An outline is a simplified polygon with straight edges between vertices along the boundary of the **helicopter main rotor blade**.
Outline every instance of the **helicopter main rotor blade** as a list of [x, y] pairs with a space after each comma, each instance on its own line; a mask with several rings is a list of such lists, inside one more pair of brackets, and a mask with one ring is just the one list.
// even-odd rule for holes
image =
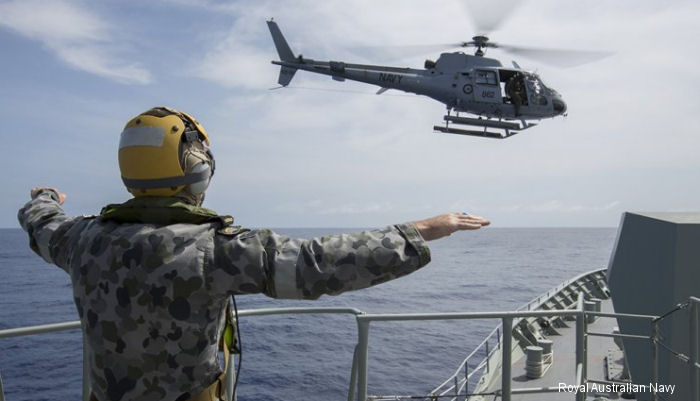
[[604, 51], [595, 51], [573, 50], [558, 49], [536, 48], [535, 48], [498, 44], [494, 46], [507, 52], [547, 63], [556, 66], [564, 68], [578, 66], [599, 60], [611, 56], [614, 52]]
[[386, 60], [397, 60], [441, 52], [451, 49], [464, 46], [464, 42], [459, 43], [407, 45], [365, 46], [357, 46], [350, 48], [350, 51], [359, 55], [369, 56], [371, 58], [378, 58]]
[[485, 35], [497, 29], [511, 14], [519, 5], [522, 2], [518, 0], [466, 0], [464, 3], [480, 35]]

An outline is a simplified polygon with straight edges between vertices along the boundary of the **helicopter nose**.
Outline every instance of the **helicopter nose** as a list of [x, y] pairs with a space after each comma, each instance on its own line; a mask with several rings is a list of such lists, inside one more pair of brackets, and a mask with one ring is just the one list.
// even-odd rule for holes
[[556, 97], [552, 100], [553, 108], [554, 112], [558, 115], [564, 114], [566, 112], [567, 108], [566, 103], [560, 98]]

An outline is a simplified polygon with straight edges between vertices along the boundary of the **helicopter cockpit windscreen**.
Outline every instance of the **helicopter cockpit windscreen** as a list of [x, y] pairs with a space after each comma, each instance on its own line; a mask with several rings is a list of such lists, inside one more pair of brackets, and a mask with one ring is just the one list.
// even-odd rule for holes
[[535, 105], [546, 106], [548, 103], [547, 97], [551, 92], [549, 88], [544, 84], [537, 74], [533, 73], [525, 73], [525, 80], [530, 96], [530, 100], [531, 104]]

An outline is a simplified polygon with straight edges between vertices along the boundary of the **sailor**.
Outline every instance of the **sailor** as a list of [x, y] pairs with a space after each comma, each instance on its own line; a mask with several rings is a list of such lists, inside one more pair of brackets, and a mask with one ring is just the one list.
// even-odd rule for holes
[[520, 73], [516, 73], [506, 82], [505, 89], [508, 96], [509, 96], [514, 107], [515, 116], [517, 117], [521, 116], [521, 111], [520, 111], [523, 100], [524, 94], [524, 86], [522, 77]]
[[56, 188], [38, 187], [31, 190], [31, 200], [17, 214], [21, 225], [29, 234], [30, 247], [45, 260], [63, 269], [71, 276], [74, 298], [88, 352], [92, 401], [149, 400], [223, 400], [223, 375], [217, 357], [231, 295], [262, 293], [274, 298], [315, 299], [324, 294], [335, 295], [376, 285], [411, 273], [430, 262], [430, 252], [425, 242], [446, 236], [458, 230], [477, 229], [490, 223], [481, 217], [454, 213], [350, 235], [336, 235], [308, 240], [292, 239], [266, 229], [249, 230], [232, 224], [233, 219], [202, 207], [205, 191], [216, 169], [207, 132], [191, 115], [166, 107], [155, 107], [128, 121], [119, 142], [119, 165], [123, 182], [133, 198], [124, 203], [105, 206], [98, 217], [67, 217], [61, 206], [67, 197]]

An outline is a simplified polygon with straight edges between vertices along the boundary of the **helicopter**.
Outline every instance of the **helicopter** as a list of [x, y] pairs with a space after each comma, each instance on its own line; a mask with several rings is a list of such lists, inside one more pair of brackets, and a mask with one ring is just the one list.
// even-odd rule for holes
[[[604, 52], [594, 52], [525, 48], [492, 43], [486, 35], [475, 35], [471, 41], [450, 45], [454, 47], [476, 47], [474, 55], [461, 52], [442, 53], [436, 61], [426, 60], [423, 69], [346, 63], [341, 61], [318, 61], [300, 55], [295, 56], [276, 22], [271, 18], [267, 24], [280, 59], [271, 63], [281, 67], [278, 82], [283, 87], [288, 87], [298, 69], [330, 76], [337, 81], [353, 80], [379, 86], [378, 94], [394, 89], [426, 96], [443, 103], [447, 109], [447, 114], [443, 117], [444, 125], [434, 125], [434, 131], [439, 132], [490, 138], [504, 139], [537, 125], [534, 121], [566, 115], [567, 104], [558, 92], [544, 83], [537, 73], [524, 70], [514, 60], [511, 67], [504, 67], [499, 60], [483, 56], [486, 48], [501, 48], [518, 53], [562, 56], [566, 59], [578, 55], [586, 55], [588, 59], [606, 57]], [[469, 116], [460, 116], [465, 112]]]

